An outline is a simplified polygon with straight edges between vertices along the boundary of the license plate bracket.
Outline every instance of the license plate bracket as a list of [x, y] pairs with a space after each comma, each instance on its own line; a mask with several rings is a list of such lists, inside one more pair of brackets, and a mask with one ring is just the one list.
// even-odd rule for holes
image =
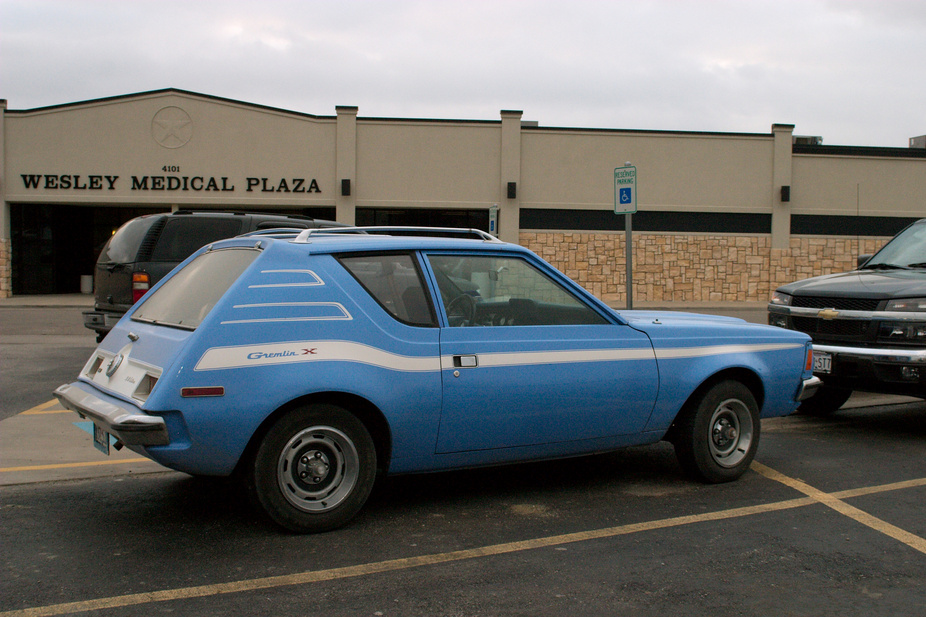
[[832, 361], [833, 357], [831, 353], [814, 350], [813, 353], [813, 372], [823, 374], [832, 374]]
[[93, 443], [94, 447], [106, 455], [110, 455], [110, 434], [105, 430], [96, 424], [94, 422], [93, 429]]

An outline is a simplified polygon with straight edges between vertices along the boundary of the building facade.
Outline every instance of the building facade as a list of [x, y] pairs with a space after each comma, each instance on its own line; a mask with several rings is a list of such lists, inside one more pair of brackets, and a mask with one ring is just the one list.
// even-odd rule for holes
[[633, 298], [638, 302], [765, 301], [777, 285], [807, 276], [851, 269], [858, 254], [872, 252], [908, 223], [926, 215], [926, 148], [872, 148], [819, 145], [818, 140], [795, 138], [793, 125], [773, 124], [770, 133], [711, 133], [543, 127], [523, 120], [521, 111], [502, 110], [497, 121], [364, 118], [355, 107], [337, 107], [333, 116], [316, 116], [171, 89], [28, 110], [11, 110], [3, 100], [0, 121], [0, 296], [76, 292], [92, 271], [100, 247], [122, 222], [142, 214], [183, 208], [285, 212], [366, 225], [426, 225], [488, 228], [495, 220], [499, 238], [529, 247], [611, 304], [619, 307], [626, 295], [625, 216], [615, 214], [614, 170], [630, 161], [637, 169], [637, 211], [632, 217]]

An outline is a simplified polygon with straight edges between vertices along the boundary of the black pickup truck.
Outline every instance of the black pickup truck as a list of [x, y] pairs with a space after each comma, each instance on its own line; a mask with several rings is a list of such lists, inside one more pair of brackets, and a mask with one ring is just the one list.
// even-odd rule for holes
[[854, 390], [926, 398], [926, 219], [922, 219], [905, 228], [873, 256], [860, 256], [858, 270], [811, 278], [782, 286], [775, 291], [768, 307], [770, 325], [806, 332], [813, 338], [814, 374], [823, 380], [823, 385], [813, 397], [803, 402], [799, 412], [815, 415], [831, 414], [844, 404]]

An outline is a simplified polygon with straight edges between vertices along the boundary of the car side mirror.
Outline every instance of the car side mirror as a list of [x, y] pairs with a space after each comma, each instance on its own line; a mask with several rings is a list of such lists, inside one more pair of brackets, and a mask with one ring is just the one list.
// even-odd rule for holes
[[873, 255], [871, 254], [862, 254], [864, 255], [859, 255], [857, 258], [857, 267], [860, 268], [868, 261], [870, 260]]

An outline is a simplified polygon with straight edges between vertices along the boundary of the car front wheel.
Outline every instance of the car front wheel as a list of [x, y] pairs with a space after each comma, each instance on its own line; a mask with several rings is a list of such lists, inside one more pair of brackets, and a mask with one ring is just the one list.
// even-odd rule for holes
[[675, 429], [674, 444], [677, 458], [685, 472], [695, 479], [710, 483], [720, 483], [736, 480], [747, 470], [757, 451], [760, 434], [760, 423], [757, 403], [750, 390], [741, 383], [734, 381], [724, 381], [713, 386], [690, 404], [681, 416]]
[[343, 408], [326, 404], [318, 404], [298, 409], [282, 417], [268, 432], [258, 448], [253, 463], [251, 483], [254, 496], [266, 514], [276, 523], [294, 532], [309, 533], [328, 531], [344, 525], [362, 508], [372, 489], [376, 475], [376, 452], [372, 438], [362, 422]]

